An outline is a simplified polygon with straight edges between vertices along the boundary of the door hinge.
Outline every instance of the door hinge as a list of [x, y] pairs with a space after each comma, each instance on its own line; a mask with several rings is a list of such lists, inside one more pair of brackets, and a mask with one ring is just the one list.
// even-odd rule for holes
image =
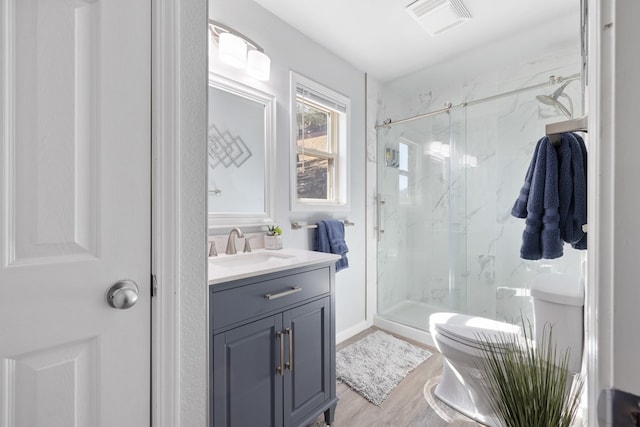
[[156, 275], [152, 274], [151, 277], [151, 297], [155, 297], [157, 295], [158, 289], [157, 280]]

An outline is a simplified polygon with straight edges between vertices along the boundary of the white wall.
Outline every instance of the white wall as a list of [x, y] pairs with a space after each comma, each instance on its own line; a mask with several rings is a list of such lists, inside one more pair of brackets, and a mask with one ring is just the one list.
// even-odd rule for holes
[[589, 336], [598, 340], [590, 343], [590, 369], [598, 369], [599, 376], [589, 383], [593, 388], [592, 403], [602, 389], [615, 388], [640, 395], [640, 345], [638, 330], [640, 323], [640, 284], [638, 278], [638, 242], [640, 238], [638, 219], [640, 204], [638, 197], [640, 146], [638, 142], [637, 114], [640, 95], [640, 57], [635, 53], [640, 35], [637, 19], [640, 14], [640, 2], [604, 0], [589, 2], [589, 10], [599, 12], [591, 15], [590, 66], [593, 71], [590, 76], [591, 116], [597, 118], [590, 123], [590, 131], [593, 135], [597, 155], [590, 167], [595, 172], [590, 194], [599, 194], [592, 206], [592, 220], [597, 227], [598, 251], [590, 260], [592, 266], [590, 278], [596, 285], [597, 292], [592, 293], [591, 318], [593, 327]]
[[152, 395], [153, 401], [153, 425], [159, 427], [206, 426], [208, 413], [207, 344], [206, 234], [206, 137], [207, 133], [206, 98], [207, 4], [205, 0], [192, 0], [185, 2], [159, 0], [153, 4], [154, 21], [153, 76], [153, 122], [152, 143], [153, 165], [153, 272], [157, 279], [158, 293], [153, 299], [152, 317], [153, 335], [152, 343], [153, 373]]
[[[638, 140], [637, 116], [640, 99], [640, 85], [638, 81], [640, 74], [640, 57], [637, 53], [640, 36], [637, 19], [640, 15], [640, 3], [620, 1], [616, 3], [614, 31], [616, 39], [615, 52], [615, 78], [613, 116], [615, 133], [615, 265], [613, 312], [614, 344], [613, 348], [614, 386], [627, 391], [640, 395], [640, 345], [638, 328], [640, 324], [640, 282], [638, 278], [638, 243], [640, 239], [640, 228], [638, 222], [638, 214], [640, 207], [638, 196], [640, 147]], [[603, 139], [600, 143], [604, 144], [609, 142]]]
[[201, 30], [207, 24], [200, 13], [205, 4], [199, 2], [185, 2], [191, 5], [181, 5], [181, 18], [190, 23], [189, 29], [183, 27], [180, 48], [180, 61], [185, 67], [180, 76], [180, 95], [182, 99], [180, 114], [180, 209], [179, 226], [181, 231], [179, 244], [180, 252], [180, 363], [181, 373], [180, 396], [180, 419], [183, 426], [206, 425], [208, 401], [207, 376], [207, 350], [203, 344], [207, 342], [206, 287], [201, 286], [206, 277], [206, 243], [204, 232], [206, 228], [206, 193], [206, 162], [203, 158], [207, 146], [200, 143], [206, 136], [206, 103], [205, 88], [206, 76], [203, 58], [206, 50]]
[[[210, 69], [217, 73], [275, 95], [277, 103], [276, 116], [277, 165], [275, 211], [275, 223], [282, 227], [285, 246], [306, 249], [311, 249], [313, 242], [313, 230], [291, 230], [289, 222], [312, 223], [325, 218], [350, 219], [356, 226], [346, 228], [346, 240], [350, 250], [348, 255], [350, 267], [336, 274], [336, 327], [339, 339], [343, 339], [365, 326], [365, 306], [366, 300], [365, 277], [365, 112], [364, 73], [301, 34], [283, 21], [250, 0], [209, 0], [209, 17], [244, 34], [260, 45], [271, 59], [271, 79], [267, 82], [259, 82], [248, 77], [242, 72], [220, 63], [216, 56], [217, 48], [210, 49]], [[290, 69], [350, 98], [351, 104], [350, 140], [351, 160], [351, 196], [350, 211], [337, 213], [319, 212], [307, 213], [291, 211], [289, 202], [290, 152]]]

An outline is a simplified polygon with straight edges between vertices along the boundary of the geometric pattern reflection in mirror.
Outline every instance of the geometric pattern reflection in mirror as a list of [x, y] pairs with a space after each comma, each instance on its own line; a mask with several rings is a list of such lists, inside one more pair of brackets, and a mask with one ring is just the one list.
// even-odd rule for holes
[[232, 164], [239, 167], [248, 159], [253, 155], [240, 136], [233, 136], [227, 131], [221, 133], [213, 123], [209, 128], [208, 135], [208, 145], [209, 163], [213, 169], [221, 163], [226, 169]]

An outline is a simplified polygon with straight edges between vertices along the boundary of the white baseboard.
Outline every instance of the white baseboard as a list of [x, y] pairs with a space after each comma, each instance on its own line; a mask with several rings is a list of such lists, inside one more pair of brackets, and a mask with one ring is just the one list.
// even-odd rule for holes
[[430, 346], [435, 347], [434, 341], [429, 333], [415, 328], [390, 321], [380, 317], [378, 315], [374, 315], [373, 326], [374, 326], [387, 331]]
[[336, 334], [336, 344], [339, 344], [344, 341], [348, 339], [365, 330], [371, 326], [371, 322], [363, 321], [347, 329]]

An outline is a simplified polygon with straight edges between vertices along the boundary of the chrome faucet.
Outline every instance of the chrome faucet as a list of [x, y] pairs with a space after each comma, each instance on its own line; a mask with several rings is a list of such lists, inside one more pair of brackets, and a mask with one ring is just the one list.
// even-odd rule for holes
[[231, 254], [236, 254], [237, 252], [235, 244], [235, 238], [244, 238], [244, 234], [242, 232], [239, 228], [235, 227], [229, 233], [227, 245], [225, 253], [230, 255]]

